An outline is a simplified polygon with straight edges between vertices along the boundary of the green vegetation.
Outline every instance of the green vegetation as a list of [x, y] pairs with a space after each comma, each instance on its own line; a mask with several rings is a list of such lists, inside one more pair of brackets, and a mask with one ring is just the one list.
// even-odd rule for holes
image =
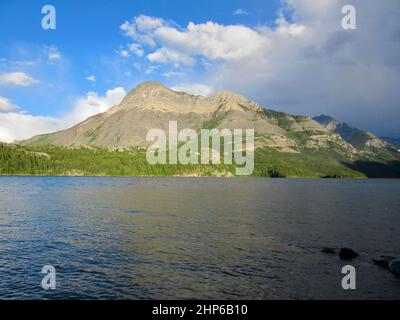
[[328, 153], [317, 151], [311, 151], [299, 153], [282, 153], [273, 149], [259, 149], [255, 154], [255, 169], [253, 174], [256, 176], [277, 177], [281, 177], [300, 178], [304, 177], [309, 178], [330, 177], [345, 178], [361, 178], [366, 177], [363, 173], [347, 168], [340, 160], [339, 156], [335, 157]]
[[[49, 146], [34, 146], [28, 147], [17, 145], [0, 144], [0, 174], [42, 175], [83, 175], [106, 176], [235, 176], [235, 165], [154, 165], [150, 165], [146, 159], [146, 151], [142, 149], [131, 149], [90, 147], [73, 148]], [[331, 178], [400, 177], [400, 162], [396, 161], [385, 162], [362, 159], [349, 159], [335, 147], [330, 150], [323, 151], [301, 148], [299, 153], [283, 153], [270, 148], [257, 149], [255, 153], [255, 165], [253, 177], [291, 178]], [[307, 138], [308, 132], [296, 133], [293, 137], [299, 142]]]
[[[0, 144], [0, 174], [6, 175], [67, 175], [122, 176], [235, 176], [235, 165], [150, 165], [146, 159], [146, 153], [144, 149], [112, 149], [83, 147], [79, 148], [72, 148], [48, 146], [27, 147], [15, 145]], [[389, 164], [375, 162], [359, 161], [363, 159], [350, 160], [333, 151], [302, 150], [298, 153], [283, 153], [273, 149], [264, 148], [255, 151], [255, 167], [253, 177], [292, 178], [364, 178], [368, 176], [373, 177], [400, 177], [400, 165], [393, 162]]]
[[222, 165], [157, 165], [153, 166], [148, 163], [146, 159], [146, 152], [142, 149], [117, 149], [93, 148], [81, 147], [83, 148], [70, 148], [49, 146], [33, 147], [25, 147], [13, 145], [0, 144], [0, 174], [43, 175], [90, 175], [121, 176], [164, 176], [187, 175], [213, 176], [217, 175], [232, 175], [235, 171], [234, 166]]

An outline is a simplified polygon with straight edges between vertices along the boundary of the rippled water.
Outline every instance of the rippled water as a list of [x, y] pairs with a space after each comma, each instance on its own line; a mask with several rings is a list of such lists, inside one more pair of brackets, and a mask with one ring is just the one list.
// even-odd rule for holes
[[[370, 262], [372, 258], [382, 255], [400, 256], [400, 180], [249, 180], [156, 178], [0, 177], [0, 299], [73, 299], [178, 299], [191, 298], [214, 299], [267, 299], [294, 298], [307, 299], [330, 298], [400, 298], [400, 278]], [[360, 258], [351, 262], [357, 269], [357, 290], [348, 292], [341, 289], [341, 267], [346, 264], [335, 256], [322, 254], [320, 250], [324, 247], [352, 247], [361, 254]], [[57, 272], [57, 290], [45, 291], [41, 287], [43, 265], [53, 265]]]

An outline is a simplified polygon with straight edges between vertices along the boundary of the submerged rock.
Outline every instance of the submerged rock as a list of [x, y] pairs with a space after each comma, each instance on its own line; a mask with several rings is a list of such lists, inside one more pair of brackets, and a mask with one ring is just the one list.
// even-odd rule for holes
[[340, 250], [339, 257], [343, 260], [350, 260], [359, 256], [360, 255], [351, 249], [349, 248], [343, 248]]
[[332, 248], [324, 248], [320, 251], [323, 253], [328, 254], [336, 254], [336, 249]]
[[389, 269], [389, 263], [396, 258], [389, 256], [382, 256], [381, 258], [377, 259], [373, 259], [373, 262], [377, 265], [387, 269]]
[[400, 276], [400, 259], [398, 258], [396, 259], [394, 259], [389, 262], [389, 270], [393, 272], [395, 274]]

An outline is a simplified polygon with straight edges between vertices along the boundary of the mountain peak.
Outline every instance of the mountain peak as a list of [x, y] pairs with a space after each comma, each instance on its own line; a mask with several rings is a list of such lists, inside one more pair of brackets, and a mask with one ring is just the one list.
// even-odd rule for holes
[[228, 91], [219, 91], [209, 97], [210, 100], [227, 101], [240, 102], [244, 102], [248, 100], [243, 96], [234, 92]]
[[339, 123], [339, 121], [330, 116], [324, 114], [319, 116], [313, 118], [313, 119], [321, 124], [328, 124], [332, 122]]
[[149, 82], [144, 82], [140, 84], [128, 94], [149, 94], [163, 92], [167, 92], [171, 93], [174, 92], [163, 85], [159, 82], [153, 81]]
[[153, 82], [144, 82], [140, 84], [135, 88], [129, 92], [125, 97], [121, 103], [121, 105], [136, 105], [146, 103], [149, 99], [152, 100], [157, 99], [161, 101], [162, 100], [166, 99], [166, 97], [175, 96], [177, 93], [166, 87], [159, 82], [151, 81]]

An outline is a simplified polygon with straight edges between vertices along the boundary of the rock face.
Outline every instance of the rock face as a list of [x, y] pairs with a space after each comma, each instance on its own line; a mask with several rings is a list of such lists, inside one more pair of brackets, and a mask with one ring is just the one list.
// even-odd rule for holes
[[398, 148], [400, 148], [400, 138], [384, 137], [380, 137], [380, 139], [389, 143]]
[[[350, 161], [376, 149], [385, 148], [390, 145], [375, 137], [365, 140], [362, 144], [354, 142], [352, 135], [343, 133], [347, 126], [327, 117], [323, 118], [319, 117], [314, 120], [305, 116], [296, 116], [264, 108], [240, 95], [232, 92], [219, 92], [209, 97], [197, 96], [171, 90], [156, 82], [147, 82], [141, 84], [127, 94], [120, 104], [113, 107], [107, 111], [89, 118], [69, 129], [53, 133], [36, 136], [19, 144], [33, 146], [52, 145], [70, 147], [90, 146], [95, 147], [119, 147], [126, 148], [139, 147], [144, 148], [150, 144], [146, 139], [147, 132], [151, 129], [161, 129], [168, 133], [169, 121], [177, 121], [179, 131], [187, 128], [195, 130], [208, 129], [255, 129], [255, 148], [264, 147], [277, 150], [281, 153], [294, 154], [306, 151], [314, 152], [319, 151], [327, 152], [327, 157], [332, 157], [328, 154], [330, 150], [340, 157]], [[399, 152], [396, 159], [400, 159]], [[392, 160], [390, 157], [383, 160]]]
[[325, 115], [320, 116], [312, 118], [323, 126], [328, 130], [339, 135], [343, 139], [350, 144], [355, 148], [362, 151], [367, 154], [370, 153], [381, 152], [394, 153], [398, 153], [397, 147], [377, 137], [369, 132], [358, 129], [351, 126], [345, 122], [341, 122], [329, 116]]
[[[324, 136], [324, 140], [338, 140], [327, 129], [309, 117], [299, 116], [292, 116], [288, 114], [265, 109], [256, 103], [248, 100], [243, 96], [230, 92], [219, 92], [209, 97], [195, 96], [186, 93], [173, 91], [156, 82], [148, 82], [140, 85], [128, 93], [121, 103], [104, 113], [96, 115], [69, 129], [54, 133], [34, 137], [21, 143], [27, 145], [47, 145], [70, 146], [137, 147], [147, 147], [146, 136], [148, 130], [155, 128], [168, 131], [168, 121], [178, 121], [178, 130], [187, 128], [196, 129], [206, 128], [229, 129], [247, 129], [254, 128], [257, 136], [256, 146], [270, 147], [282, 152], [294, 153], [298, 151], [298, 143], [289, 135], [307, 132], [312, 140], [313, 134]], [[319, 148], [323, 143], [310, 143], [311, 148]], [[339, 141], [348, 145], [344, 140]]]

